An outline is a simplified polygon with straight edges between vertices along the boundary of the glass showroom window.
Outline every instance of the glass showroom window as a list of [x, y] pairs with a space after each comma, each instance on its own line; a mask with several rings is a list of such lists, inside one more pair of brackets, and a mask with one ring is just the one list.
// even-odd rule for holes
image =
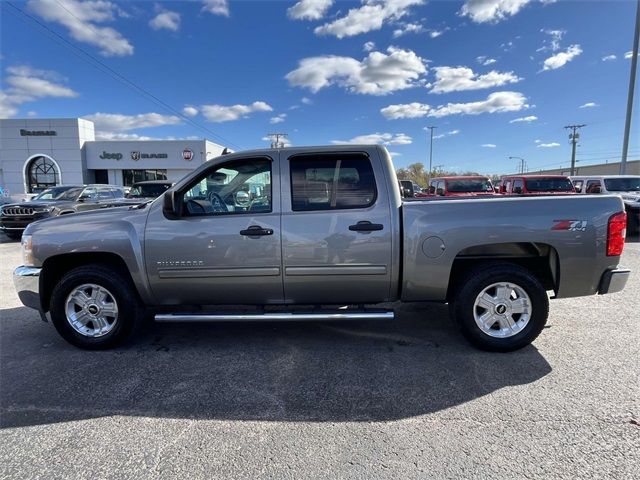
[[60, 175], [55, 164], [48, 157], [40, 156], [32, 159], [29, 163], [27, 168], [28, 182], [28, 187], [29, 193], [38, 193], [48, 188], [56, 186], [59, 182], [59, 177]]
[[122, 169], [123, 181], [123, 186], [130, 186], [134, 183], [142, 181], [155, 180], [167, 180], [167, 169]]

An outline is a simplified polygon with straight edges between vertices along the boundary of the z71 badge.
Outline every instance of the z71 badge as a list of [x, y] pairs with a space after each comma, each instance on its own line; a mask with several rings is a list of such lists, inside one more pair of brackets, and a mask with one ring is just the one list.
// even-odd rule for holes
[[586, 231], [587, 226], [588, 222], [585, 220], [554, 220], [554, 225], [550, 230], [573, 231], [582, 231], [582, 232]]

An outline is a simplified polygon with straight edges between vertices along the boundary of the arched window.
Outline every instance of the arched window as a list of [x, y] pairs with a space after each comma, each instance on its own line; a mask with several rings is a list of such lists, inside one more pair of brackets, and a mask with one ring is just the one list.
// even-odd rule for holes
[[60, 174], [55, 163], [50, 159], [44, 156], [36, 156], [29, 163], [26, 170], [27, 176], [27, 184], [29, 193], [37, 193], [42, 191], [45, 189], [55, 186], [59, 183]]

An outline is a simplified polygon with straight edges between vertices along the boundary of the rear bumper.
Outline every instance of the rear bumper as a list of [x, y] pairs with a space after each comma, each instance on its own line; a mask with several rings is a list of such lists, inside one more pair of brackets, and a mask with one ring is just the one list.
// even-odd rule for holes
[[41, 268], [24, 266], [20, 266], [15, 269], [13, 275], [13, 281], [19, 298], [25, 306], [41, 311], [41, 306], [39, 290], [39, 284]]
[[630, 274], [630, 269], [619, 267], [618, 268], [607, 270], [603, 275], [601, 279], [598, 291], [599, 294], [603, 294], [620, 292], [624, 289]]

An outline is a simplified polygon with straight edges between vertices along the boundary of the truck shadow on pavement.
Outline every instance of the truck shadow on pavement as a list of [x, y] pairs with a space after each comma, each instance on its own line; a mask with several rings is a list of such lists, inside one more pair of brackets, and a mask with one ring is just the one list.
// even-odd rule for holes
[[0, 427], [7, 428], [63, 422], [115, 415], [176, 418], [239, 420], [340, 422], [345, 421], [387, 421], [435, 412], [482, 397], [502, 388], [534, 382], [551, 372], [551, 367], [533, 346], [508, 354], [493, 354], [475, 350], [460, 337], [447, 317], [446, 306], [402, 305], [394, 322], [315, 323], [174, 325], [154, 325], [119, 349], [100, 352], [81, 351], [65, 343], [50, 324], [42, 324], [35, 312], [26, 308], [0, 309]]

